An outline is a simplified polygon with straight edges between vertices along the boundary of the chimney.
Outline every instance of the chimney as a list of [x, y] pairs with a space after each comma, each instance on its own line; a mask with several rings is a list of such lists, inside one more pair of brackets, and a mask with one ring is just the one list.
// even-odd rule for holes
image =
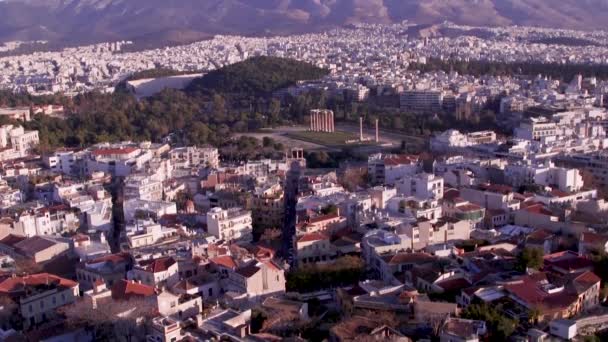
[[360, 116], [359, 120], [360, 122], [360, 141], [363, 141], [364, 140], [363, 133], [363, 117]]

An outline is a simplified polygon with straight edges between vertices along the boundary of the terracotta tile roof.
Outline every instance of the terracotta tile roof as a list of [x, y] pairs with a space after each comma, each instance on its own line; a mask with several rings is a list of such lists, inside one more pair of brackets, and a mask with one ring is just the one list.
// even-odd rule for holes
[[460, 205], [455, 208], [463, 212], [467, 212], [478, 211], [483, 209], [484, 208], [480, 206], [472, 203], [464, 205]]
[[445, 190], [443, 199], [444, 198], [446, 200], [453, 201], [460, 197], [460, 191], [456, 189], [451, 188], [446, 190]]
[[324, 234], [320, 232], [312, 232], [314, 233], [309, 233], [302, 236], [297, 240], [298, 243], [302, 243], [309, 242], [325, 240], [329, 240], [329, 237], [328, 237]]
[[442, 281], [437, 283], [436, 285], [442, 288], [446, 291], [448, 292], [457, 291], [468, 287], [472, 284], [467, 280], [463, 278], [458, 278], [456, 279], [451, 279]]
[[513, 192], [513, 188], [510, 186], [498, 184], [486, 183], [488, 184], [483, 184], [479, 185], [479, 188], [486, 191], [505, 194], [508, 194]]
[[585, 291], [592, 286], [599, 283], [601, 280], [596, 274], [590, 271], [587, 271], [582, 273], [573, 280], [574, 284], [578, 287], [579, 290], [581, 290]]
[[392, 255], [386, 255], [381, 257], [386, 263], [394, 265], [399, 264], [410, 263], [419, 264], [428, 263], [433, 261], [437, 258], [429, 254], [425, 253], [399, 253]]
[[312, 224], [329, 220], [331, 220], [335, 219], [339, 217], [339, 215], [335, 214], [329, 214], [325, 215], [320, 215], [309, 219], [308, 222], [308, 223]]
[[569, 196], [571, 195], [567, 193], [559, 190], [558, 189], [554, 189], [550, 192], [553, 196], [562, 198], [565, 197]]
[[550, 266], [559, 268], [568, 272], [578, 271], [591, 268], [593, 267], [593, 262], [588, 259], [580, 257], [574, 258], [566, 258], [555, 261], [549, 261], [545, 260], [546, 266]]
[[384, 164], [387, 165], [393, 166], [402, 165], [409, 165], [418, 162], [419, 158], [418, 156], [408, 155], [398, 155], [400, 156], [396, 156], [385, 158], [384, 160]]
[[46, 273], [41, 273], [37, 274], [29, 275], [21, 277], [11, 277], [6, 279], [0, 283], [0, 293], [11, 293], [23, 291], [28, 287], [32, 287], [40, 285], [50, 284], [65, 289], [78, 286], [77, 282], [68, 279], [62, 278], [52, 274]]
[[580, 237], [580, 241], [587, 244], [601, 245], [605, 245], [608, 241], [608, 235], [600, 234], [589, 232], [583, 232]]
[[553, 213], [549, 210], [544, 207], [544, 205], [540, 204], [535, 204], [533, 205], [527, 206], [524, 210], [529, 212], [531, 213], [543, 215], [548, 216], [553, 216]]
[[37, 253], [45, 250], [49, 248], [58, 244], [58, 243], [50, 239], [38, 236], [33, 236], [17, 243], [13, 246], [26, 255], [33, 255]]
[[9, 234], [1, 240], [0, 239], [0, 243], [9, 246], [13, 246], [17, 243], [22, 241], [26, 239], [25, 237], [19, 236], [17, 235]]
[[216, 265], [231, 269], [236, 269], [237, 265], [233, 258], [232, 257], [227, 255], [222, 255], [224, 256], [220, 256], [210, 259], [211, 262]]
[[111, 291], [112, 298], [116, 300], [127, 300], [133, 297], [148, 297], [156, 295], [154, 288], [150, 286], [123, 279], [118, 281], [112, 286]]
[[124, 253], [119, 253], [106, 255], [87, 261], [86, 264], [94, 264], [104, 262], [110, 262], [114, 264], [116, 264], [122, 262], [128, 262], [131, 260], [131, 256], [129, 253], [123, 252]]
[[142, 267], [147, 271], [153, 273], [163, 272], [167, 270], [176, 263], [175, 259], [172, 258], [174, 257], [165, 257], [163, 258], [155, 259], [150, 262], [142, 263]]

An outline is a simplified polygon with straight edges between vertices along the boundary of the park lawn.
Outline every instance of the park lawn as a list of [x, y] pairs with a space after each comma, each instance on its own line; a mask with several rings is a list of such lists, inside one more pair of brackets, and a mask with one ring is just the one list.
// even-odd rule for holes
[[[287, 134], [288, 137], [299, 140], [315, 143], [320, 145], [331, 146], [341, 146], [346, 145], [346, 141], [350, 140], [354, 140], [358, 138], [355, 134], [348, 132], [341, 131], [337, 131], [332, 133], [326, 132], [301, 131], [299, 132], [291, 132]], [[354, 146], [358, 143], [353, 143]]]

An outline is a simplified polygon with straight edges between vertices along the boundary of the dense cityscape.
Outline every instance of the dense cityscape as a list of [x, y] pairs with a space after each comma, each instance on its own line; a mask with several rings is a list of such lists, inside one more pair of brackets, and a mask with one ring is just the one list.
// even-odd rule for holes
[[133, 52], [130, 40], [10, 56], [10, 52], [29, 42], [9, 42], [0, 47], [0, 103], [0, 341], [315, 341], [602, 341], [608, 339], [608, 114], [608, 31], [576, 31], [515, 26], [494, 28], [444, 24], [419, 26], [405, 22], [397, 24], [357, 24], [320, 33], [266, 37], [219, 36], [190, 44]]

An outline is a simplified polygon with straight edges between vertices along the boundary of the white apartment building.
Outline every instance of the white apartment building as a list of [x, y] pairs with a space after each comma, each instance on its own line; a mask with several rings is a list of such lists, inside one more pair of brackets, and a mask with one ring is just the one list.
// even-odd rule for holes
[[38, 131], [25, 131], [22, 126], [4, 125], [0, 127], [0, 147], [6, 150], [2, 154], [4, 160], [8, 159], [25, 157], [35, 147], [39, 144], [39, 140]]
[[519, 127], [515, 129], [515, 137], [520, 139], [529, 140], [541, 140], [541, 138], [556, 136], [558, 133], [558, 128], [556, 123], [548, 121], [547, 119], [541, 118], [532, 118], [521, 122]]
[[128, 243], [131, 248], [139, 248], [153, 245], [164, 239], [170, 238], [177, 235], [177, 230], [173, 228], [164, 227], [149, 220], [144, 221], [136, 221], [135, 225], [126, 225], [126, 232]]
[[151, 176], [146, 174], [134, 174], [127, 177], [124, 187], [124, 195], [126, 199], [139, 199], [149, 201], [159, 201], [163, 199], [163, 185], [161, 181], [155, 179]]
[[125, 218], [125, 222], [133, 222], [137, 214], [138, 213], [142, 213], [152, 218], [158, 219], [165, 215], [177, 214], [177, 207], [175, 202], [153, 201], [149, 201], [138, 199], [130, 199], [123, 202], [123, 210]]
[[75, 212], [67, 208], [61, 207], [51, 207], [25, 212], [12, 217], [7, 216], [0, 219], [0, 232], [9, 234], [13, 234], [28, 237], [48, 235], [59, 235], [64, 233], [76, 231], [79, 227], [80, 223], [79, 219]]
[[251, 211], [244, 210], [240, 208], [232, 208], [227, 210], [217, 207], [211, 209], [207, 214], [207, 222], [208, 232], [219, 239], [228, 240], [236, 240], [240, 239], [247, 240], [251, 240], [252, 228], [252, 220]]
[[201, 167], [218, 168], [219, 166], [219, 153], [217, 148], [205, 147], [204, 148], [198, 147], [181, 147], [170, 150], [169, 155], [170, 159], [175, 168], [189, 168], [203, 166]]
[[515, 186], [527, 184], [536, 184], [542, 186], [556, 186], [560, 191], [567, 192], [575, 192], [580, 190], [584, 185], [582, 175], [578, 169], [572, 168], [556, 167], [552, 162], [548, 162], [540, 165], [516, 164], [510, 164], [505, 167], [505, 176], [509, 183]]
[[471, 228], [471, 224], [466, 220], [461, 220], [450, 218], [442, 218], [434, 223], [427, 221], [423, 221], [405, 228], [407, 235], [411, 237], [415, 249], [423, 248], [431, 245], [445, 243], [452, 241], [467, 240], [470, 238]]
[[399, 179], [405, 176], [415, 174], [420, 170], [420, 166], [418, 156], [381, 154], [370, 155], [368, 159], [368, 173], [371, 179], [372, 183], [383, 185], [393, 185]]
[[114, 176], [125, 177], [138, 170], [141, 170], [145, 164], [149, 162], [154, 157], [154, 153], [150, 150], [128, 145], [115, 145], [103, 144], [92, 149], [86, 159], [84, 168], [85, 174], [91, 174], [100, 171], [110, 174]]
[[406, 176], [396, 182], [395, 186], [399, 195], [412, 196], [421, 199], [439, 199], [443, 198], [444, 181], [442, 177], [436, 176], [432, 174], [425, 173], [422, 173], [410, 176]]

